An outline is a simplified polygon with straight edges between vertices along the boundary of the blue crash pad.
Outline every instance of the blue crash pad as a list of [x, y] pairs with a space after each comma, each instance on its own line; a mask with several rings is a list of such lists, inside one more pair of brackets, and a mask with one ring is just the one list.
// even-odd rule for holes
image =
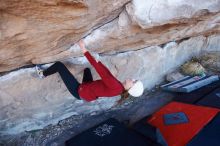
[[181, 79], [177, 81], [172, 82], [161, 86], [162, 89], [166, 91], [179, 92], [183, 92], [188, 93], [200, 88], [204, 86], [212, 83], [219, 80], [219, 77], [216, 75], [212, 76], [187, 76], [182, 79]]
[[93, 127], [74, 137], [67, 141], [66, 142], [66, 146], [133, 146], [137, 145], [138, 146], [158, 146], [158, 145], [151, 142], [141, 135], [127, 128], [121, 123], [116, 120], [111, 118], [94, 127]]
[[206, 96], [204, 97], [195, 104], [199, 105], [212, 107], [217, 108], [219, 108], [220, 110], [220, 88], [219, 88], [215, 90]]
[[215, 81], [217, 82], [214, 82], [210, 84], [196, 90], [189, 93], [175, 93], [175, 98], [172, 100], [185, 103], [194, 104], [196, 103], [203, 98], [218, 88], [220, 88], [220, 81]]
[[220, 144], [220, 113], [218, 113], [215, 118], [211, 119], [213, 120], [211, 121], [196, 135], [187, 145], [188, 146], [219, 146]]

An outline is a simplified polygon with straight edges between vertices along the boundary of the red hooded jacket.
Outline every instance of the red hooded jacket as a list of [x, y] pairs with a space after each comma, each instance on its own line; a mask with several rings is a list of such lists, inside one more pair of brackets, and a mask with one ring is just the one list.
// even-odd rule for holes
[[78, 89], [79, 96], [87, 101], [91, 101], [95, 100], [99, 97], [108, 97], [115, 96], [121, 94], [124, 90], [124, 88], [121, 82], [117, 80], [105, 66], [99, 61], [97, 62], [89, 52], [87, 50], [87, 52], [83, 54], [85, 55], [87, 59], [90, 63], [95, 69], [100, 76], [102, 78], [99, 80], [97, 80], [85, 83], [80, 84], [79, 88]]

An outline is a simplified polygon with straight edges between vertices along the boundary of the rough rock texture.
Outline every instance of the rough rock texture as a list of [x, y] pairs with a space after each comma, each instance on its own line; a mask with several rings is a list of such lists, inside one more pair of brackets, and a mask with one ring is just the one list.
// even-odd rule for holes
[[0, 72], [20, 67], [28, 64], [37, 63], [33, 61], [36, 58], [41, 58], [47, 56], [51, 57], [64, 51], [81, 38], [93, 30], [93, 29], [110, 21], [119, 15], [123, 8], [123, 6], [130, 0], [52, 0], [48, 1], [40, 0], [33, 1], [21, 0], [1, 0], [0, 3], [0, 51]]
[[[220, 9], [220, 0], [181, 0], [175, 1], [169, 0], [165, 1], [155, 0], [148, 0], [144, 1], [138, 0], [133, 0], [130, 4], [128, 0], [95, 0], [80, 1], [76, 0], [72, 1], [62, 0], [41, 1], [9, 0], [1, 0], [0, 11], [0, 17], [1, 21], [0, 30], [0, 72], [7, 71], [26, 65], [40, 63], [45, 63], [52, 62], [56, 60], [62, 60], [68, 57], [81, 55], [77, 47], [68, 48], [77, 41], [91, 32], [95, 28], [105, 23], [107, 24], [99, 28], [86, 38], [86, 43], [97, 52], [108, 53], [120, 52], [128, 50], [134, 50], [153, 45], [163, 44], [169, 41], [176, 40], [193, 36], [197, 36], [202, 34], [207, 35], [215, 33], [219, 33]], [[106, 22], [115, 19], [110, 23]]]
[[[146, 1], [139, 0], [135, 0], [125, 6], [127, 11], [131, 17], [133, 23], [137, 24], [143, 28], [147, 28], [152, 27], [163, 25], [169, 23], [185, 23], [191, 21], [193, 21], [192, 18], [195, 18], [203, 15], [207, 13], [209, 13], [218, 12], [220, 8], [220, 1], [216, 0], [204, 1], [206, 0], [163, 0], [165, 1], [157, 0], [144, 0]], [[191, 19], [187, 19], [187, 18], [191, 18]]]
[[[53, 62], [59, 60], [64, 62], [80, 82], [82, 78], [82, 69], [89, 65], [84, 57], [83, 58], [79, 47], [74, 43], [83, 38], [90, 51], [105, 64], [118, 79], [122, 81], [127, 78], [134, 78], [142, 80], [146, 89], [150, 89], [155, 85], [160, 83], [165, 75], [175, 69], [193, 56], [197, 56], [205, 52], [216, 51], [220, 51], [220, 0], [168, 0], [164, 1], [158, 0], [89, 0], [51, 0], [47, 1], [39, 0], [32, 1], [22, 0], [0, 0], [0, 73], [9, 72], [0, 77], [0, 135], [14, 134], [22, 132], [26, 130], [33, 130], [55, 123], [72, 115], [95, 114], [106, 110], [112, 107], [120, 97], [108, 98], [102, 98], [96, 101], [89, 103], [82, 101], [78, 101], [70, 95], [61, 80], [57, 74], [42, 80], [37, 78], [33, 67], [26, 66], [36, 64], [45, 64], [44, 67], [48, 67]], [[96, 80], [98, 78], [97, 74], [92, 70]], [[25, 65], [25, 68], [17, 69]]]

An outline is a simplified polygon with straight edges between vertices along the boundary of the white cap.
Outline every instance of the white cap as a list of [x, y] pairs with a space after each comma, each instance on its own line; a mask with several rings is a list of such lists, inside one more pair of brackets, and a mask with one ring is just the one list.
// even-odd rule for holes
[[142, 82], [138, 80], [138, 82], [137, 80], [134, 84], [128, 91], [129, 94], [134, 97], [138, 97], [142, 95], [144, 90], [143, 83]]

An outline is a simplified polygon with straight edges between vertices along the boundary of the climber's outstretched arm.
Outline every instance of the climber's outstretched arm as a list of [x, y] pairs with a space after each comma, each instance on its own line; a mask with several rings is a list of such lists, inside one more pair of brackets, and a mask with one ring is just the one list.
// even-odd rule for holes
[[102, 79], [106, 86], [108, 86], [110, 88], [118, 88], [118, 86], [120, 86], [119, 82], [112, 74], [108, 69], [107, 67], [103, 65], [100, 61], [96, 61], [94, 58], [85, 47], [84, 43], [81, 39], [81, 41], [78, 42], [80, 43], [78, 43], [84, 55], [90, 63], [95, 69]]

